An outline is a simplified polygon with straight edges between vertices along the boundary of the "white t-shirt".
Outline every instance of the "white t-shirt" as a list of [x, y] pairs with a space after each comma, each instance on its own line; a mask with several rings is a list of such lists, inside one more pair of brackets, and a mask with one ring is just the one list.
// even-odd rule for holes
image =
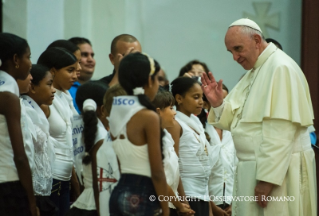
[[[55, 149], [56, 157], [55, 161], [53, 165], [53, 178], [59, 180], [65, 181], [69, 181], [71, 176], [74, 161], [73, 154], [72, 131], [72, 121], [74, 113], [67, 94], [69, 92], [66, 93], [56, 89], [55, 98], [53, 103], [50, 107], [50, 115], [48, 119], [50, 126], [50, 140], [53, 144]], [[72, 97], [71, 102], [72, 104]]]
[[100, 193], [99, 199], [100, 203], [100, 216], [109, 216], [109, 205], [108, 205], [110, 198], [111, 194], [113, 190], [117, 184], [120, 177], [120, 172], [118, 164], [117, 157], [113, 149], [112, 144], [112, 140], [109, 132], [108, 132], [101, 147], [99, 149], [96, 156], [97, 158], [97, 165], [98, 185]]
[[[14, 157], [13, 152], [12, 146], [8, 130], [7, 123], [6, 119], [4, 115], [0, 115], [0, 171], [0, 183], [15, 181], [19, 180], [16, 167], [12, 157]], [[10, 92], [14, 94], [18, 97], [19, 97], [19, 91], [18, 86], [14, 78], [7, 73], [3, 71], [0, 71], [0, 92]]]
[[[85, 146], [84, 141], [82, 137], [84, 125], [84, 123], [81, 115], [75, 115], [73, 119], [73, 129], [72, 133], [73, 145], [74, 158], [75, 170], [76, 172], [81, 185], [85, 185], [84, 184], [82, 180], [83, 164], [82, 165], [83, 158], [85, 154]], [[104, 139], [107, 133], [107, 132], [104, 126], [100, 120], [98, 119], [97, 131], [95, 139], [95, 144], [100, 140]]]
[[[93, 183], [92, 170], [92, 166], [90, 162], [88, 165], [82, 164], [82, 170], [83, 170], [82, 174], [83, 176], [84, 190], [73, 205], [72, 204], [72, 208], [74, 206], [81, 209], [88, 210], [95, 210], [96, 208], [94, 196]], [[96, 135], [94, 143], [96, 144], [98, 141], [102, 140], [106, 137], [107, 133], [107, 132], [102, 123], [98, 118], [98, 122]], [[101, 146], [99, 150], [100, 150], [102, 146]]]

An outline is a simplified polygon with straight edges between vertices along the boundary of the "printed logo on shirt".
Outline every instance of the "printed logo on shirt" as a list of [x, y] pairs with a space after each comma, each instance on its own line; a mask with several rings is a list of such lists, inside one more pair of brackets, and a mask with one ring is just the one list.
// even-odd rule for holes
[[6, 81], [0, 80], [0, 81], [0, 86], [6, 83], [4, 82]]
[[113, 105], [132, 105], [136, 102], [132, 99], [128, 99], [118, 98], [114, 98], [113, 101]]
[[73, 140], [73, 145], [79, 144], [78, 143], [78, 139], [76, 138], [71, 139]]
[[84, 146], [81, 146], [75, 149], [74, 150], [74, 156], [76, 156], [78, 154], [83, 152], [84, 150]]
[[109, 191], [111, 195], [112, 189], [112, 185], [118, 181], [113, 175], [113, 169], [109, 162], [108, 164], [108, 170], [104, 169], [101, 167], [97, 167], [97, 174], [99, 190], [101, 192], [106, 190], [110, 190]]
[[77, 124], [73, 129], [72, 134], [73, 135], [82, 133], [83, 129], [83, 125], [78, 126]]

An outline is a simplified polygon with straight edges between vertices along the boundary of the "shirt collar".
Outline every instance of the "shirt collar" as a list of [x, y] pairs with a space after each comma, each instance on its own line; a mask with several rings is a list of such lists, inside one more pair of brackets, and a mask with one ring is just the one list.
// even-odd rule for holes
[[255, 69], [261, 66], [268, 58], [272, 53], [278, 49], [273, 43], [269, 43], [265, 50], [260, 54], [253, 68], [254, 69]]

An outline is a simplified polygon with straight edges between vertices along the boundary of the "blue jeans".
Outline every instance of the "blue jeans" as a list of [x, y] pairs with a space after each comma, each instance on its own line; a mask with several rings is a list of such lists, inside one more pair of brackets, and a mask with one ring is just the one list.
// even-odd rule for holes
[[57, 216], [64, 216], [70, 208], [70, 181], [62, 181], [54, 179], [53, 180], [53, 184], [50, 197], [51, 201], [56, 205], [58, 209], [58, 213]]
[[151, 178], [145, 176], [130, 174], [122, 174], [118, 184], [114, 189], [111, 195], [110, 200], [110, 216], [133, 216], [157, 215], [161, 215], [161, 208], [158, 200], [150, 201], [150, 196], [154, 196], [157, 197]]

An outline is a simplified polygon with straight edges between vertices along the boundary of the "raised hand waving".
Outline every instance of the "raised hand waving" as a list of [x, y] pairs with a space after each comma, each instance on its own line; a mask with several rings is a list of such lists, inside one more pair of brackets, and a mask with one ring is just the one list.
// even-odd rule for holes
[[208, 75], [205, 73], [203, 73], [202, 77], [201, 75], [202, 89], [207, 99], [210, 103], [212, 107], [216, 107], [220, 106], [223, 102], [223, 93], [222, 84], [223, 80], [219, 80], [217, 83], [211, 72], [209, 72]]

